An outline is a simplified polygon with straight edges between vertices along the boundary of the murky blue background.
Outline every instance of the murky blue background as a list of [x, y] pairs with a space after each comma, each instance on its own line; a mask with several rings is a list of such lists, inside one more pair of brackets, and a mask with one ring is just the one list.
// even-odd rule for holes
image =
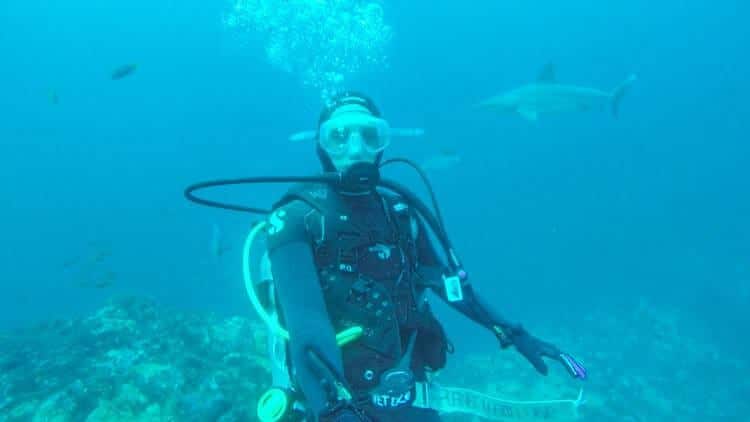
[[[704, 327], [725, 350], [742, 355], [750, 349], [743, 333], [749, 328], [750, 242], [750, 147], [748, 143], [748, 3], [737, 1], [545, 1], [529, 2], [484, 0], [467, 3], [440, 1], [385, 2], [386, 20], [393, 30], [388, 69], [365, 69], [346, 84], [370, 94], [393, 125], [424, 127], [426, 137], [395, 141], [389, 153], [421, 160], [447, 148], [460, 153], [460, 166], [431, 174], [452, 237], [476, 284], [513, 318], [549, 333], [560, 323], [570, 329], [593, 308], [614, 310], [644, 298], [657, 305], [675, 306]], [[239, 246], [252, 220], [249, 216], [196, 207], [183, 199], [181, 190], [191, 182], [212, 178], [313, 173], [319, 169], [311, 144], [288, 142], [288, 134], [314, 126], [321, 106], [319, 92], [269, 64], [259, 44], [241, 43], [221, 24], [226, 3], [189, 0], [121, 2], [12, 0], [0, 2], [0, 250], [0, 327], [19, 326], [38, 320], [87, 314], [114, 295], [142, 294], [179, 307], [213, 310], [223, 314], [251, 314], [240, 278]], [[478, 101], [533, 80], [546, 63], [556, 63], [559, 81], [611, 90], [632, 72], [639, 78], [623, 100], [619, 120], [604, 112], [543, 117], [536, 123], [471, 108]], [[283, 186], [259, 186], [213, 196], [268, 207], [283, 191]], [[444, 313], [455, 342], [475, 348], [494, 341], [450, 313]], [[86, 288], [86, 272], [75, 269], [82, 261], [117, 275], [112, 287]], [[217, 259], [210, 251], [213, 224], [232, 249]], [[125, 63], [138, 63], [137, 72], [114, 82], [109, 72]], [[400, 169], [387, 173], [421, 190], [416, 177]]]

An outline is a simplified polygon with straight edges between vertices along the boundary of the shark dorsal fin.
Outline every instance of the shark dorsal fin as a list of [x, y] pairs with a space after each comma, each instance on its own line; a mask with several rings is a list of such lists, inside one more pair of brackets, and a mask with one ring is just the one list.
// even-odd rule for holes
[[554, 83], [556, 80], [556, 69], [554, 64], [549, 63], [543, 67], [537, 78], [537, 83]]

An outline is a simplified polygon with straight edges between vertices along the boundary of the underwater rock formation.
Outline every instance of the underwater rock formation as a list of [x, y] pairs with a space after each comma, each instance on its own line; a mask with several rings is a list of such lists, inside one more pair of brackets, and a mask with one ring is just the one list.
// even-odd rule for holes
[[[0, 335], [0, 422], [33, 421], [255, 421], [257, 400], [271, 383], [270, 364], [266, 356], [266, 329], [258, 322], [240, 317], [220, 318], [215, 315], [174, 311], [143, 298], [117, 299], [87, 318], [54, 321]], [[509, 400], [575, 399], [581, 386], [585, 402], [579, 407], [580, 421], [666, 421], [747, 420], [750, 413], [750, 379], [746, 360], [729, 355], [712, 344], [709, 330], [684, 313], [643, 302], [629, 309], [596, 311], [577, 324], [559, 324], [544, 335], [582, 357], [592, 377], [584, 383], [571, 380], [561, 368], [553, 369], [548, 377], [540, 377], [516, 352], [502, 352], [453, 356], [449, 367], [432, 378], [443, 386], [460, 386]], [[444, 415], [444, 421], [479, 421], [477, 417], [459, 414]], [[563, 326], [575, 327], [575, 331], [559, 331]], [[470, 346], [457, 344], [459, 351]]]

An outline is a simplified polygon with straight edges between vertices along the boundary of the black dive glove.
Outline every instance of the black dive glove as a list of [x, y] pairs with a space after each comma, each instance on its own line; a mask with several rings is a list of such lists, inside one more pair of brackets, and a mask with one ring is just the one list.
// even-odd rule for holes
[[502, 348], [506, 348], [512, 345], [515, 346], [516, 350], [530, 362], [539, 373], [547, 376], [548, 368], [542, 358], [548, 358], [553, 359], [561, 363], [573, 378], [587, 379], [587, 371], [578, 361], [568, 354], [562, 352], [555, 346], [550, 343], [545, 342], [531, 335], [521, 325], [517, 325], [504, 329], [496, 328], [496, 333]]

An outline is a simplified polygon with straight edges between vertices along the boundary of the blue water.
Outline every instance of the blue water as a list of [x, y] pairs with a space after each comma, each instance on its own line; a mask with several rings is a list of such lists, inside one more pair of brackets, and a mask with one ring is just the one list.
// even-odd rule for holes
[[[434, 173], [433, 180], [452, 237], [476, 284], [511, 316], [550, 332], [557, 323], [573, 324], [593, 307], [605, 308], [646, 298], [658, 305], [677, 307], [707, 326], [723, 349], [740, 354], [750, 351], [743, 333], [750, 325], [747, 296], [741, 297], [741, 286], [750, 284], [750, 146], [747, 141], [750, 61], [747, 56], [749, 3], [738, 1], [482, 1], [458, 3], [442, 1], [385, 2], [386, 19], [395, 33], [388, 49], [390, 68], [361, 71], [348, 84], [371, 95], [393, 125], [425, 127], [426, 138], [395, 143], [390, 154], [422, 159], [442, 148], [456, 148], [463, 161], [453, 170]], [[115, 294], [148, 294], [169, 305], [250, 315], [241, 283], [238, 246], [253, 218], [194, 206], [183, 199], [181, 190], [191, 182], [212, 178], [264, 175], [309, 174], [319, 168], [311, 145], [288, 143], [288, 134], [314, 126], [321, 106], [319, 91], [268, 64], [260, 45], [238, 43], [221, 23], [226, 3], [189, 0], [115, 2], [8, 0], [0, 2], [0, 226], [4, 245], [0, 250], [0, 326], [8, 328], [50, 318], [86, 315]], [[560, 82], [611, 89], [633, 72], [639, 77], [624, 99], [618, 120], [606, 112], [545, 116], [535, 123], [470, 108], [478, 101], [533, 80], [545, 63], [555, 63]], [[118, 275], [113, 287], [82, 288], [64, 262], [92, 254], [90, 242], [107, 245], [106, 266]], [[284, 191], [281, 186], [234, 189], [221, 197], [267, 207]], [[234, 248], [218, 261], [208, 253], [213, 223]], [[110, 81], [110, 71], [126, 62], [140, 65], [135, 74], [118, 81]], [[447, 313], [448, 326], [455, 332], [471, 325]], [[416, 189], [420, 188], [414, 176], [393, 171]]]

